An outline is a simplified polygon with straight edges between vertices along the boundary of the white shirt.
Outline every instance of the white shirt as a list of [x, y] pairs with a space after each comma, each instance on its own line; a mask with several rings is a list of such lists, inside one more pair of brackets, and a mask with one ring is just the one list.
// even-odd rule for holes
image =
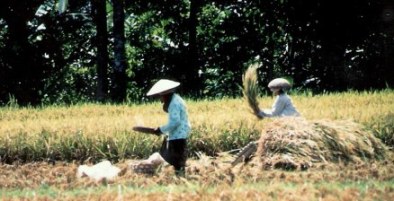
[[274, 103], [272, 107], [272, 109], [268, 109], [261, 111], [260, 111], [258, 115], [261, 117], [275, 117], [294, 116], [300, 116], [299, 112], [296, 109], [293, 105], [291, 98], [285, 93], [281, 93], [283, 94], [277, 95], [277, 96]]
[[175, 94], [173, 94], [173, 95], [168, 108], [168, 122], [166, 125], [160, 126], [160, 128], [161, 132], [168, 135], [168, 140], [182, 139], [186, 139], [191, 129], [191, 126], [188, 118], [188, 114], [185, 102], [184, 101], [179, 95]]

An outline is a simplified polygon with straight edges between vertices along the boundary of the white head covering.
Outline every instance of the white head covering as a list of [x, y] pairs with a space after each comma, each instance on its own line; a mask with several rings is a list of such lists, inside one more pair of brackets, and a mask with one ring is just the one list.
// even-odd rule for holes
[[291, 88], [291, 86], [290, 82], [283, 78], [277, 78], [275, 79], [270, 82], [269, 81], [268, 87], [272, 90], [276, 90], [274, 89], [278, 90], [280, 89], [287, 90]]
[[165, 79], [161, 79], [153, 85], [151, 89], [148, 91], [147, 96], [158, 95], [166, 94], [172, 92], [175, 88], [179, 86], [180, 84], [181, 83], [177, 82], [171, 80]]

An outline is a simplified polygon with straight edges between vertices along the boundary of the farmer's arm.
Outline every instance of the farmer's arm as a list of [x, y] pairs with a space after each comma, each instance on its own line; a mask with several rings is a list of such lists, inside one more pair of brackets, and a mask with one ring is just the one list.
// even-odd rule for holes
[[167, 133], [173, 130], [180, 125], [181, 121], [180, 112], [180, 108], [177, 107], [180, 107], [176, 104], [172, 105], [170, 105], [169, 108], [168, 112], [169, 114], [168, 119], [168, 123], [165, 125], [159, 127], [161, 132], [163, 133]]
[[283, 111], [287, 103], [285, 99], [281, 96], [278, 96], [275, 101], [273, 105], [271, 110], [268, 110], [260, 111], [259, 116], [266, 117], [270, 117], [279, 116]]

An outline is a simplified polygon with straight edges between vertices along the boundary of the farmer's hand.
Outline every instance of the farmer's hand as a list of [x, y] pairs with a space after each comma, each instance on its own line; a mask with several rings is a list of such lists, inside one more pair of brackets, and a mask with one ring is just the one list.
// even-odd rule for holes
[[162, 133], [160, 129], [160, 127], [158, 127], [154, 130], [156, 135], [161, 135]]
[[263, 119], [265, 117], [265, 113], [262, 111], [258, 111], [260, 112], [255, 112], [256, 116], [260, 119]]

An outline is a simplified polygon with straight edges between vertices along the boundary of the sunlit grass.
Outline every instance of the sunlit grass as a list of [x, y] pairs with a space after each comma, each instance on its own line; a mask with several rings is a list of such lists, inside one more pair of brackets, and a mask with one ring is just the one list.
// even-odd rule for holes
[[[4, 107], [0, 109], [0, 152], [10, 159], [39, 160], [54, 155], [63, 160], [82, 158], [113, 158], [117, 159], [146, 156], [159, 146], [161, 139], [156, 137], [134, 132], [131, 128], [136, 125], [155, 127], [164, 124], [167, 120], [167, 114], [162, 111], [160, 102], [139, 105], [133, 104], [114, 105], [88, 104], [82, 104], [71, 106], [52, 106], [37, 108]], [[223, 151], [239, 148], [252, 140], [258, 139], [261, 130], [270, 119], [258, 120], [253, 114], [244, 98], [227, 99], [187, 101], [192, 130], [190, 141], [191, 154], [199, 151], [211, 154]], [[334, 93], [314, 96], [306, 94], [295, 94], [291, 95], [295, 106], [306, 119], [311, 120], [328, 119], [333, 120], [342, 119], [351, 120], [372, 127], [384, 135], [384, 129], [392, 129], [393, 125], [385, 125], [381, 122], [394, 111], [394, 92], [390, 90], [377, 91]], [[275, 97], [265, 96], [259, 98], [260, 108], [270, 108]], [[385, 126], [383, 130], [375, 125]], [[25, 158], [20, 157], [24, 154], [29, 154]]]
[[149, 200], [153, 198], [156, 200], [167, 200], [170, 198], [180, 200], [184, 194], [188, 195], [189, 200], [215, 200], [226, 197], [232, 200], [238, 200], [242, 199], [255, 200], [259, 199], [264, 200], [302, 200], [306, 198], [315, 198], [322, 197], [334, 199], [357, 199], [361, 195], [369, 195], [368, 199], [377, 198], [389, 198], [390, 195], [377, 194], [380, 192], [384, 192], [385, 188], [393, 188], [394, 184], [389, 182], [381, 182], [369, 181], [344, 183], [324, 181], [320, 183], [306, 183], [301, 187], [295, 183], [271, 184], [267, 181], [242, 185], [242, 187], [234, 189], [229, 189], [229, 186], [223, 185], [208, 188], [200, 186], [199, 184], [190, 182], [180, 186], [172, 185], [165, 186], [159, 185], [154, 185], [147, 188], [135, 187], [128, 187], [121, 185], [114, 185], [109, 187], [101, 186], [82, 189], [76, 189], [65, 192], [58, 189], [44, 186], [36, 190], [26, 189], [7, 190], [1, 194], [7, 197], [46, 198], [61, 200], [78, 200], [106, 198], [110, 199], [123, 197], [129, 200]]
[[[77, 167], [81, 163], [93, 163], [105, 157], [120, 167], [126, 167], [128, 159], [143, 158], [158, 150], [162, 138], [133, 132], [131, 128], [136, 125], [155, 127], [167, 122], [167, 115], [162, 111], [160, 103], [156, 102], [141, 105], [131, 104], [114, 105], [90, 104], [81, 104], [70, 106], [50, 106], [38, 108], [20, 108], [16, 105], [0, 108], [0, 153], [2, 161], [14, 163], [13, 165], [0, 164], [3, 181], [0, 185], [0, 198], [9, 200], [171, 200], [390, 200], [393, 196], [394, 183], [392, 179], [394, 174], [393, 161], [391, 157], [384, 160], [369, 163], [347, 165], [341, 164], [323, 165], [304, 171], [263, 170], [257, 166], [250, 164], [229, 169], [229, 163], [205, 156], [201, 158], [196, 157], [197, 153], [216, 154], [220, 152], [240, 148], [249, 142], [260, 138], [261, 131], [272, 119], [257, 120], [245, 100], [241, 97], [232, 99], [202, 100], [197, 101], [187, 100], [192, 130], [189, 143], [191, 157], [188, 161], [187, 178], [176, 178], [171, 167], [164, 167], [159, 174], [152, 176], [137, 175], [130, 171], [112, 183], [96, 183], [84, 178], [80, 180], [75, 177]], [[394, 100], [394, 91], [390, 90], [379, 91], [334, 93], [313, 96], [309, 94], [290, 94], [297, 109], [308, 120], [351, 120], [369, 127], [381, 139], [387, 140], [385, 144], [392, 145]], [[265, 96], [258, 99], [261, 108], [270, 108], [275, 97]], [[44, 161], [51, 157], [60, 160], [53, 165]]]

